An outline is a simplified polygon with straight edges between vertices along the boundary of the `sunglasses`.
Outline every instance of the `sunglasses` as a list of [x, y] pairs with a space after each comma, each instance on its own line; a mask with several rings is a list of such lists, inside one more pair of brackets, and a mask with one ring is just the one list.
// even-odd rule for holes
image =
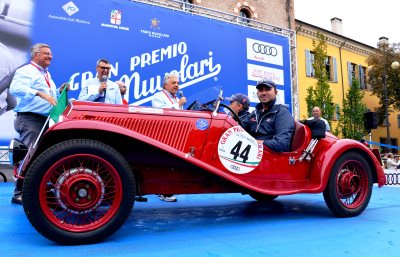
[[100, 69], [105, 70], [109, 70], [112, 68], [103, 66], [98, 66]]

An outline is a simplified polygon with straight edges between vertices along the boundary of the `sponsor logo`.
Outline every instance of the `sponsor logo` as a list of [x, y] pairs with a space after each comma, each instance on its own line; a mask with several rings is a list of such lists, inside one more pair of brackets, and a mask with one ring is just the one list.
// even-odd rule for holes
[[160, 21], [155, 18], [153, 19], [151, 19], [151, 28], [154, 29], [158, 29], [159, 31], [160, 27]]
[[121, 25], [122, 13], [120, 10], [112, 10], [110, 16], [111, 16], [110, 19], [110, 23], [112, 24]]
[[278, 51], [275, 47], [267, 45], [268, 44], [253, 43], [252, 48], [255, 53], [258, 53], [266, 55], [277, 56], [278, 52]]
[[129, 31], [130, 29], [129, 27], [121, 26], [122, 22], [122, 11], [120, 10], [111, 10], [110, 15], [110, 23], [101, 23], [101, 26], [104, 27], [121, 30]]
[[70, 16], [71, 16], [79, 11], [79, 8], [71, 1], [69, 2], [62, 6], [62, 7], [66, 13]]
[[282, 46], [280, 45], [274, 44], [267, 42], [248, 38], [246, 39], [247, 49], [247, 59], [259, 62], [267, 63], [282, 66], [283, 64], [283, 55]]
[[247, 63], [247, 68], [248, 76], [247, 74], [248, 80], [257, 81], [258, 81], [265, 78], [273, 81], [278, 85], [284, 85], [284, 71], [281, 69], [277, 69], [269, 67], [251, 64]]
[[200, 119], [196, 121], [196, 128], [198, 128], [200, 130], [206, 130], [209, 126], [208, 121], [205, 119]]
[[[49, 14], [48, 17], [50, 19], [58, 20], [60, 21], [64, 21], [88, 25], [92, 22], [78, 18], [66, 17], [58, 15]], [[71, 1], [62, 6], [62, 9], [69, 15], [67, 16], [71, 16], [75, 14], [79, 11], [79, 8]]]
[[156, 18], [152, 18], [150, 21], [150, 30], [142, 29], [141, 28], [140, 32], [149, 36], [149, 37], [156, 38], [160, 38], [158, 39], [165, 38], [169, 38], [170, 36], [169, 34], [155, 31], [156, 30], [160, 30], [160, 23], [161, 21]]

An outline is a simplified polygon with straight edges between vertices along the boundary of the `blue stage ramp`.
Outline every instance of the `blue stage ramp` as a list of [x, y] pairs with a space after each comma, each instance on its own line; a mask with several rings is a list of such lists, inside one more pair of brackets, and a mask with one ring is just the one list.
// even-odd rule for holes
[[147, 203], [136, 202], [131, 216], [119, 231], [101, 243], [91, 245], [73, 246], [60, 246], [44, 238], [33, 229], [27, 219], [21, 206], [11, 204], [10, 199], [13, 189], [13, 183], [0, 183], [0, 257], [21, 256], [27, 257], [32, 256], [80, 256], [84, 257], [93, 256], [164, 256], [208, 256], [212, 257], [227, 256], [261, 256], [265, 257], [280, 256], [333, 256], [337, 257], [342, 256], [400, 256], [400, 188], [388, 186], [380, 189], [374, 187], [370, 204], [363, 214], [354, 218], [335, 218], [326, 206], [321, 194], [315, 195], [306, 194], [278, 197], [274, 202], [267, 204], [259, 203], [244, 195], [236, 194], [178, 195], [178, 202], [174, 203], [161, 202], [156, 196], [150, 196]]

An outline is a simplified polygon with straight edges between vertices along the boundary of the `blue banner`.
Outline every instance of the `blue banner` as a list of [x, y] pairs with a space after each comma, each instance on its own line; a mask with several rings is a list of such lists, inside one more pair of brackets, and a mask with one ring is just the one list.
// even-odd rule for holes
[[253, 108], [258, 101], [256, 94], [255, 83], [262, 78], [269, 78], [277, 84], [279, 102], [287, 104], [292, 109], [291, 97], [290, 58], [289, 38], [258, 30], [177, 10], [124, 0], [100, 0], [95, 2], [84, 0], [63, 1], [57, 0], [43, 0], [35, 2], [31, 32], [31, 44], [42, 42], [50, 45], [53, 53], [53, 60], [49, 69], [56, 84], [60, 85], [72, 78], [69, 98], [78, 98], [82, 83], [95, 76], [96, 60], [103, 58], [110, 61], [111, 67], [110, 79], [114, 81], [123, 80], [128, 87], [125, 98], [131, 105], [150, 105], [152, 95], [162, 89], [162, 80], [166, 72], [178, 71], [180, 75], [180, 86], [189, 103], [195, 100], [211, 100], [209, 99], [198, 99], [203, 92], [216, 87], [222, 87], [225, 97], [239, 92], [249, 95]]

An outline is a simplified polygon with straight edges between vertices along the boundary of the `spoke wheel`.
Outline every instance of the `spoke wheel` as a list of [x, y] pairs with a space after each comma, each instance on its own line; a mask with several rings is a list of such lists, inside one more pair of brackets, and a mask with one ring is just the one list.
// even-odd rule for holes
[[40, 205], [47, 219], [55, 225], [66, 231], [78, 232], [94, 230], [109, 222], [111, 218], [115, 215], [122, 201], [122, 193], [119, 189], [122, 185], [121, 179], [118, 173], [112, 165], [105, 160], [97, 156], [85, 154], [78, 154], [63, 158], [48, 169], [40, 185], [39, 193]]
[[64, 244], [81, 244], [97, 242], [110, 235], [118, 229], [128, 217], [132, 209], [135, 195], [135, 184], [132, 172], [128, 164], [119, 152], [107, 145], [93, 140], [70, 140], [58, 144], [43, 152], [33, 163], [28, 172], [24, 182], [23, 191], [23, 204], [25, 212], [32, 225], [43, 235], [49, 239]]
[[372, 181], [371, 172], [368, 164], [362, 156], [356, 153], [346, 153], [337, 160], [331, 172], [327, 187], [324, 192], [324, 199], [331, 211], [336, 215], [342, 217], [349, 217], [356, 216], [363, 212], [368, 205], [372, 192]]

